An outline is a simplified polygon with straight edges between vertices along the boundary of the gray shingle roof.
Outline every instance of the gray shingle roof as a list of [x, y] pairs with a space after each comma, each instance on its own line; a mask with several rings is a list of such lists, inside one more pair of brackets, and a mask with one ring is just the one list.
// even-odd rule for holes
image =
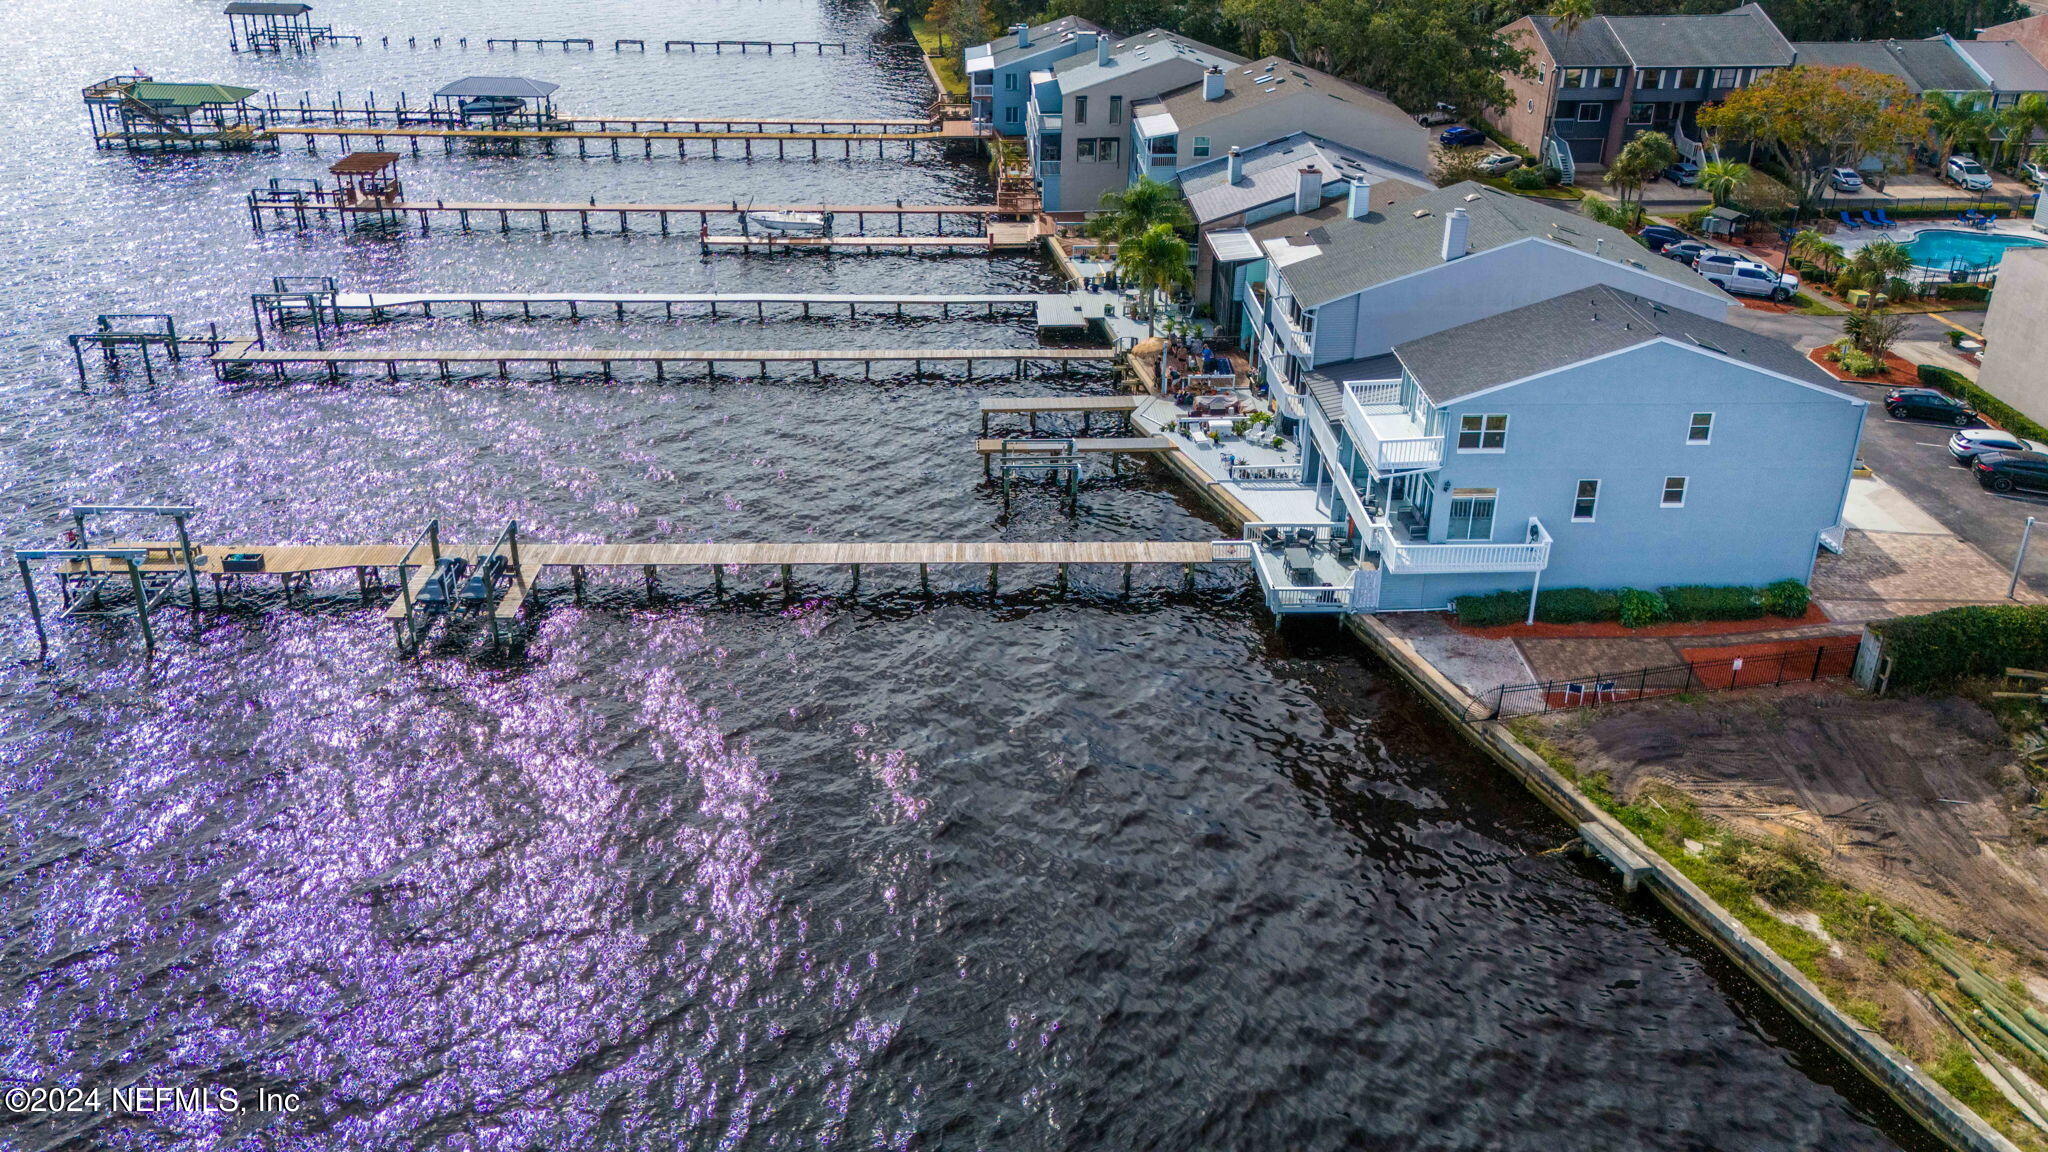
[[[1693, 270], [1650, 254], [1624, 232], [1534, 200], [1468, 181], [1402, 202], [1391, 212], [1374, 211], [1361, 220], [1333, 219], [1318, 223], [1320, 253], [1284, 264], [1284, 278], [1305, 307], [1315, 307], [1440, 263], [1444, 218], [1452, 209], [1465, 208], [1469, 218], [1469, 252], [1479, 252], [1530, 237], [1542, 237], [1574, 248], [1629, 261], [1649, 274], [1714, 295], [1721, 294]], [[1254, 228], [1254, 235], [1268, 241], [1289, 235], [1285, 220]]]
[[1425, 175], [1302, 131], [1241, 150], [1243, 178], [1234, 184], [1227, 181], [1228, 154], [1182, 169], [1180, 184], [1198, 223], [1207, 223], [1279, 200], [1293, 197], [1299, 168], [1312, 162], [1326, 174], [1326, 180], [1365, 174], [1374, 180], [1373, 203], [1380, 208], [1423, 193], [1431, 186]]
[[2005, 40], [1971, 40], [1957, 42], [1955, 47], [1991, 77], [1997, 90], [2003, 92], [2048, 92], [2048, 70], [2020, 42]]
[[1637, 67], [1706, 67], [1787, 66], [1793, 61], [1792, 47], [1762, 8], [1752, 2], [1720, 15], [1630, 16], [1594, 17], [1567, 37], [1551, 16], [1531, 17], [1537, 31], [1559, 65], [1570, 67], [1632, 66]]
[[1931, 90], [1955, 92], [1985, 90], [1988, 84], [1959, 53], [1958, 46], [1940, 39], [1830, 42], [1803, 42], [1795, 45], [1799, 63], [1830, 67], [1857, 66], [1901, 78], [1915, 94]]
[[1053, 69], [1061, 84], [1062, 93], [1072, 93], [1102, 81], [1121, 71], [1146, 68], [1177, 58], [1190, 60], [1205, 66], [1213, 64], [1229, 67], [1246, 63], [1243, 57], [1156, 28], [1115, 43], [1112, 48], [1112, 64], [1106, 67], [1097, 63], [1097, 55], [1092, 52], [1080, 53], [1058, 62]]
[[1659, 306], [1646, 299], [1602, 285], [1564, 293], [1553, 298], [1401, 344], [1393, 352], [1433, 403], [1445, 404], [1504, 383], [1559, 369], [1664, 336], [1684, 345], [1696, 345], [1750, 366], [1825, 387], [1832, 387], [1832, 379], [1790, 345], [1730, 324]]
[[1295, 98], [1307, 90], [1338, 103], [1318, 104], [1315, 116], [1374, 115], [1396, 120], [1420, 135], [1427, 134], [1405, 111], [1381, 94], [1308, 67], [1272, 56], [1225, 70], [1225, 95], [1213, 101], [1204, 97], [1204, 83], [1198, 82], [1161, 94], [1155, 102], [1171, 114], [1183, 132], [1254, 107]]
[[1046, 51], [1065, 41], [1090, 33], [1101, 35], [1108, 34], [1099, 25], [1078, 16], [1067, 16], [1029, 28], [1030, 45], [1022, 48], [1017, 46], [1014, 32], [980, 47], [987, 48], [993, 65], [999, 67]]

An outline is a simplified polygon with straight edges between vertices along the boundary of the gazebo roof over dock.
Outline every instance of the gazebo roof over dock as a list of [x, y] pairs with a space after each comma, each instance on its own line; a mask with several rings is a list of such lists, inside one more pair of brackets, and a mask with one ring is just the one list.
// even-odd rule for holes
[[303, 3], [289, 2], [261, 2], [261, 0], [236, 0], [222, 9], [225, 15], [270, 16], [286, 16], [301, 15], [311, 11], [311, 5]]
[[530, 99], [545, 99], [558, 89], [559, 85], [548, 82], [515, 77], [472, 76], [450, 83], [437, 91], [434, 96], [442, 98], [469, 98], [488, 97]]
[[377, 173], [399, 162], [401, 154], [390, 152], [358, 152], [345, 155], [330, 166], [329, 173], [335, 175], [352, 175]]
[[240, 103], [255, 95], [257, 89], [214, 83], [165, 83], [146, 81], [132, 85], [129, 92], [134, 98], [148, 104], [162, 106], [193, 107]]

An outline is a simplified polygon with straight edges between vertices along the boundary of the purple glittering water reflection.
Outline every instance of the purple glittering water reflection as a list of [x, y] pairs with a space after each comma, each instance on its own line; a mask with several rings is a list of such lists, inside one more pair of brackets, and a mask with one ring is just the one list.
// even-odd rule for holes
[[[1243, 586], [1219, 577], [1181, 595], [1176, 572], [1143, 574], [1128, 601], [1112, 575], [1076, 571], [1065, 598], [1017, 573], [990, 607], [981, 573], [934, 570], [931, 603], [910, 573], [868, 569], [856, 600], [846, 573], [807, 573], [786, 603], [770, 575], [730, 575], [721, 601], [705, 575], [593, 579], [583, 601], [549, 590], [523, 658], [493, 657], [472, 633], [396, 658], [379, 612], [339, 579], [291, 609], [259, 584], [248, 610], [164, 623], [163, 650], [145, 667], [129, 622], [62, 623], [51, 661], [0, 664], [0, 1074], [11, 1084], [264, 1088], [303, 1094], [299, 1113], [99, 1112], [0, 1117], [0, 1148], [143, 1150], [1017, 1148], [1882, 1148], [1920, 1145], [1898, 1116], [1677, 928], [1587, 865], [1541, 854], [1569, 834], [1334, 634], [1270, 627]], [[305, 154], [140, 159], [89, 148], [75, 90], [126, 68], [289, 91], [420, 93], [467, 73], [527, 74], [561, 83], [564, 110], [608, 114], [911, 115], [927, 96], [920, 66], [856, 0], [713, 0], [669, 9], [517, 0], [487, 8], [321, 0], [316, 14], [374, 44], [287, 61], [229, 57], [217, 3], [83, 1], [0, 9], [0, 70], [21, 147], [0, 155], [9, 213], [0, 298], [0, 539], [48, 540], [74, 501], [192, 501], [204, 540], [404, 541], [436, 515], [448, 539], [486, 541], [514, 517], [532, 540], [1207, 538], [1218, 530], [1157, 475], [1092, 479], [1071, 521], [1050, 492], [1021, 490], [1006, 523], [971, 451], [973, 400], [1016, 385], [878, 381], [220, 386], [195, 366], [77, 394], [61, 338], [101, 312], [167, 310], [241, 331], [249, 294], [275, 275], [335, 275], [350, 289], [1024, 291], [1054, 283], [1035, 259], [702, 258], [687, 237], [249, 234], [239, 206], [249, 187], [326, 167]], [[510, 158], [427, 153], [402, 168], [415, 196], [544, 200], [975, 201], [989, 194], [978, 163]], [[348, 332], [354, 346], [1023, 346], [1033, 333], [1010, 320], [446, 320]], [[849, 39], [847, 58], [381, 49], [377, 36]], [[0, 600], [0, 641], [21, 656], [26, 613]], [[1033, 390], [1099, 391], [1099, 379], [1033, 379]]]

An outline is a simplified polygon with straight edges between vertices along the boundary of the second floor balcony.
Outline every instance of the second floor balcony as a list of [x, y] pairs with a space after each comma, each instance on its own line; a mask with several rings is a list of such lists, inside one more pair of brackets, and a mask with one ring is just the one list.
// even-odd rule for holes
[[1428, 435], [1424, 426], [1401, 401], [1401, 380], [1347, 381], [1343, 386], [1343, 423], [1352, 443], [1374, 475], [1384, 477], [1432, 470], [1442, 466], [1444, 448], [1442, 435]]
[[1517, 572], [1539, 572], [1547, 568], [1552, 538], [1538, 518], [1530, 517], [1521, 539], [1503, 542], [1485, 541], [1430, 543], [1412, 541], [1404, 527], [1382, 519], [1371, 522], [1371, 547], [1384, 571], [1394, 575]]

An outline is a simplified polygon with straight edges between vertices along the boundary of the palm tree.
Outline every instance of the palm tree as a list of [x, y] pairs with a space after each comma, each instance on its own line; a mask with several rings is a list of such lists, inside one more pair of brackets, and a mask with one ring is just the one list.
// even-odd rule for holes
[[1803, 229], [1794, 236], [1789, 247], [1789, 254], [1830, 272], [1839, 267], [1844, 255], [1844, 250], [1840, 245], [1828, 240], [1822, 233], [1814, 229]]
[[1751, 174], [1750, 166], [1739, 161], [1717, 158], [1707, 162], [1702, 168], [1698, 177], [1698, 185], [1709, 194], [1713, 204], [1719, 206], [1727, 202], [1748, 180]]
[[1165, 224], [1175, 231], [1191, 229], [1194, 223], [1186, 205], [1175, 186], [1142, 175], [1137, 181], [1126, 188], [1110, 190], [1103, 195], [1100, 202], [1102, 213], [1088, 222], [1086, 229], [1089, 236], [1114, 242], [1122, 242], [1145, 234], [1156, 225]]
[[1594, 0], [1554, 0], [1548, 14], [1552, 18], [1555, 29], [1568, 38], [1585, 23], [1597, 15]]
[[1940, 151], [1943, 156], [1967, 149], [1968, 145], [1988, 141], [1996, 122], [1994, 114], [1988, 110], [1991, 95], [1987, 92], [1965, 92], [1960, 94], [1929, 90], [1921, 97]]
[[1144, 290], [1147, 306], [1147, 336], [1154, 334], [1158, 294], [1192, 285], [1191, 248], [1170, 223], [1159, 222], [1138, 234], [1124, 239], [1119, 243], [1116, 259], [1117, 269]]
[[1880, 238], [1859, 248], [1850, 261], [1850, 270], [1855, 273], [1862, 286], [1874, 292], [1884, 292], [1892, 279], [1902, 276], [1913, 267], [1913, 258], [1904, 246], [1895, 241]]
[[2035, 131], [2048, 128], [2048, 98], [2039, 93], [2029, 93], [2020, 97], [2016, 103], [2004, 110], [1999, 119], [2002, 132], [2001, 153], [2009, 158], [2018, 159], [2024, 158]]

